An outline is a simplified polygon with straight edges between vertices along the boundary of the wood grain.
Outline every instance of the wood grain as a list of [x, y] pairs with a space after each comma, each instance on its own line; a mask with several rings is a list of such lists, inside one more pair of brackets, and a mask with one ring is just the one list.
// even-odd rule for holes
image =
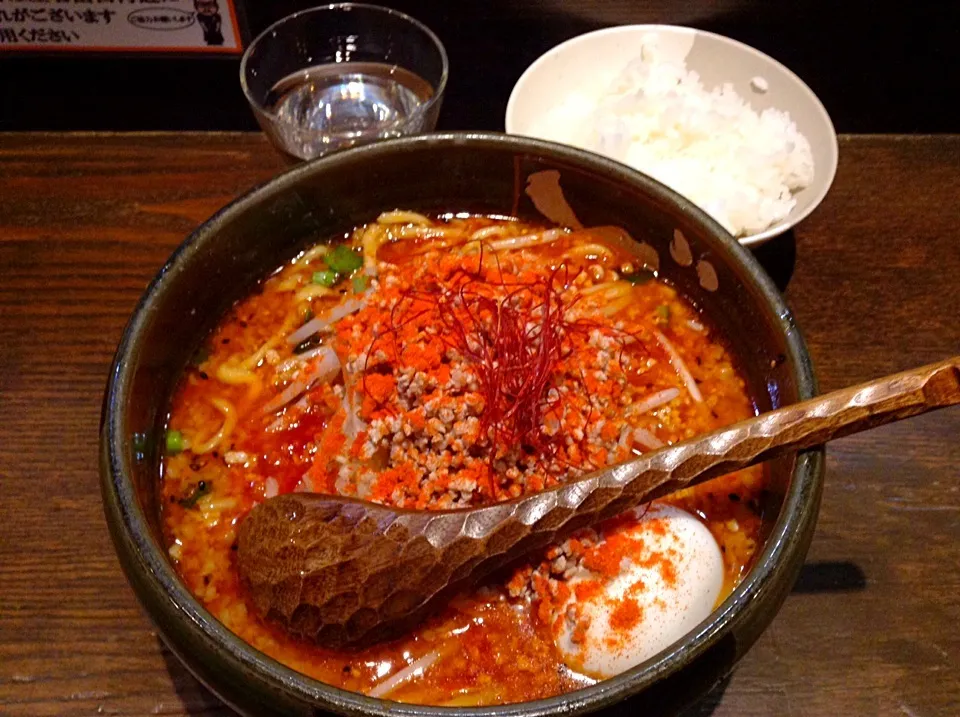
[[[230, 712], [183, 670], [159, 642], [122, 577], [103, 522], [97, 485], [96, 446], [100, 403], [110, 359], [126, 319], [146, 284], [181, 238], [227, 200], [283, 168], [282, 160], [255, 134], [57, 135], [0, 135], [0, 542], [0, 713], [11, 715], [226, 715]], [[960, 714], [960, 570], [960, 410], [955, 408], [839, 441], [828, 450], [827, 482], [820, 522], [800, 586], [732, 678], [691, 712], [691, 716], [832, 715], [950, 716]], [[795, 251], [797, 263], [786, 294], [806, 335], [824, 391], [948, 357], [960, 349], [960, 227], [955, 203], [960, 193], [960, 137], [859, 137], [842, 137], [840, 167], [834, 187], [820, 209], [771, 251]]]

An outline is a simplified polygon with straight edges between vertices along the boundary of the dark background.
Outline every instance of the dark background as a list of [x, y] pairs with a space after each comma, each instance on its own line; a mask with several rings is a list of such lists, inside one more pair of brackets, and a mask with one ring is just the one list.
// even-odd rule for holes
[[[511, 87], [527, 65], [549, 48], [573, 36], [609, 25], [653, 22], [688, 25], [730, 36], [768, 53], [795, 71], [818, 94], [830, 113], [839, 132], [892, 133], [960, 132], [960, 112], [955, 107], [960, 88], [960, 0], [793, 0], [423, 0], [385, 1], [381, 3], [406, 11], [433, 27], [448, 49], [451, 67], [450, 81], [439, 125], [441, 129], [502, 129], [504, 110]], [[0, 130], [88, 130], [255, 129], [255, 124], [240, 91], [238, 77], [239, 57], [193, 57], [134, 55], [16, 55], [0, 53]], [[300, 0], [239, 0], [248, 41], [271, 22], [291, 12], [320, 3]]]

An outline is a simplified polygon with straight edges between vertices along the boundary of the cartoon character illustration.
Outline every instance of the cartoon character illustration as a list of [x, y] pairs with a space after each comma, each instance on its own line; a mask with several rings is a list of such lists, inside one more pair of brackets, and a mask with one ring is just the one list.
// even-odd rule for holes
[[221, 32], [221, 28], [222, 20], [219, 7], [218, 0], [194, 0], [194, 5], [197, 15], [197, 21], [201, 26], [203, 33], [204, 40], [207, 45], [215, 46], [224, 45], [224, 38]]

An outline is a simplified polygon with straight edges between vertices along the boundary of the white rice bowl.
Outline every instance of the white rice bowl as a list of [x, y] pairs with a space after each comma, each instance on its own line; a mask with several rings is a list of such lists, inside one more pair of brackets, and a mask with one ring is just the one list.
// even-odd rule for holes
[[696, 203], [745, 244], [758, 244], [790, 228], [812, 211], [831, 185], [837, 162], [836, 136], [827, 113], [812, 92], [791, 72], [767, 56], [732, 40], [687, 28], [639, 25], [612, 28], [577, 37], [551, 50], [533, 64], [517, 82], [507, 108], [506, 131], [568, 144], [603, 154], [638, 169], [669, 186]]

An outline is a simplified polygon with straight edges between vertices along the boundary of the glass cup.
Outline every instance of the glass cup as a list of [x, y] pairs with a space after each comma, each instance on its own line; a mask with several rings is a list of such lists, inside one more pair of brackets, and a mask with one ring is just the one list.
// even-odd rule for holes
[[404, 13], [374, 5], [345, 3], [328, 5], [297, 12], [271, 25], [250, 44], [243, 56], [240, 69], [241, 86], [262, 129], [277, 148], [296, 159], [312, 159], [332, 151], [377, 140], [432, 131], [436, 123], [448, 75], [448, 59], [442, 43], [428, 27]]

